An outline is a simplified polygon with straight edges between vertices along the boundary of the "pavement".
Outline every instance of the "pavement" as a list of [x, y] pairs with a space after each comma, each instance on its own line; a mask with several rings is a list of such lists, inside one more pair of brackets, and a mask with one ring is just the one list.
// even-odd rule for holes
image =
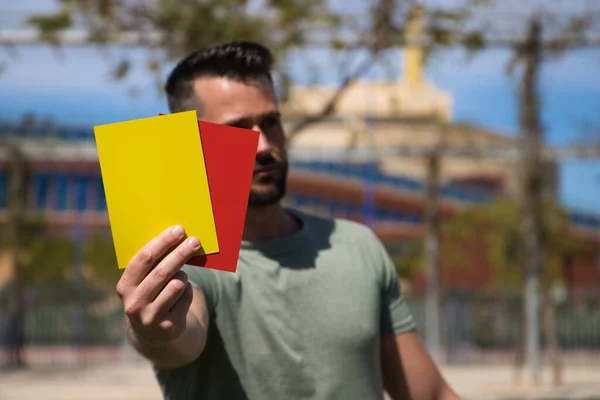
[[564, 366], [563, 384], [557, 387], [551, 384], [552, 376], [549, 368], [542, 371], [542, 378], [541, 383], [537, 388], [527, 383], [515, 384], [515, 369], [508, 365], [471, 365], [469, 366], [457, 366], [443, 367], [442, 372], [444, 376], [451, 385], [458, 392], [462, 399], [469, 400], [542, 400], [565, 400], [569, 399], [584, 400], [600, 400], [600, 365], [576, 366]]
[[[162, 397], [149, 365], [144, 362], [120, 362], [76, 368], [52, 368], [21, 371], [0, 371], [0, 400], [73, 400], [77, 399], [98, 400], [161, 400]], [[558, 399], [563, 400], [570, 399], [585, 400], [600, 399], [600, 366], [573, 367], [565, 366], [563, 386], [557, 388], [549, 385], [549, 371], [544, 371], [543, 386], [535, 389], [522, 385], [516, 388], [512, 383], [514, 374], [510, 366], [452, 366], [441, 368], [444, 376], [464, 400], [476, 400]]]

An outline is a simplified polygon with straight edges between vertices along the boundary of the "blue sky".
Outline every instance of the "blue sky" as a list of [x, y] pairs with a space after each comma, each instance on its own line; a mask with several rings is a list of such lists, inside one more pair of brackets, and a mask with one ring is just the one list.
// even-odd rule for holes
[[[109, 63], [117, 61], [120, 53], [118, 49], [103, 52], [94, 48], [66, 49], [59, 58], [50, 48], [40, 47], [18, 48], [16, 59], [0, 53], [0, 60], [8, 61], [8, 67], [0, 76], [0, 119], [16, 119], [30, 110], [41, 116], [51, 116], [66, 124], [79, 124], [87, 126], [155, 115], [167, 111], [164, 99], [158, 95], [152, 80], [142, 68], [135, 69], [131, 78], [125, 83], [110, 82], [107, 75]], [[517, 117], [515, 102], [515, 82], [503, 72], [510, 54], [500, 51], [486, 51], [470, 61], [460, 52], [454, 51], [438, 55], [428, 67], [427, 76], [429, 81], [452, 94], [454, 98], [454, 120], [469, 122], [511, 134], [517, 131]], [[589, 124], [597, 124], [600, 138], [600, 74], [596, 73], [600, 65], [600, 50], [573, 52], [555, 61], [545, 63], [542, 76], [543, 120], [548, 141], [554, 144], [572, 141], [590, 132]], [[600, 213], [600, 162], [568, 162], [561, 167], [561, 199], [569, 207]], [[299, 83], [313, 82], [314, 77], [308, 71], [306, 60], [317, 60], [318, 80], [323, 83], [336, 83], [337, 77], [330, 67], [332, 63], [331, 55], [316, 52], [312, 54], [294, 54], [288, 63]], [[401, 67], [401, 51], [394, 51], [387, 56], [389, 69], [375, 68], [366, 78], [396, 77]], [[51, 9], [53, 2], [49, 0], [20, 0], [20, 10]], [[139, 100], [133, 101], [127, 94], [128, 84], [136, 84], [141, 90]], [[142, 50], [124, 50], [135, 59], [143, 62], [145, 54]]]

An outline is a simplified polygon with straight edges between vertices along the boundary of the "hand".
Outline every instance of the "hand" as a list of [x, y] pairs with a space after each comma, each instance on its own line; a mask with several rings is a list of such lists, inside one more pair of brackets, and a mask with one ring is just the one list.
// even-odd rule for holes
[[193, 292], [186, 273], [180, 270], [185, 263], [200, 247], [199, 241], [195, 238], [191, 237], [184, 240], [185, 234], [183, 227], [176, 226], [166, 230], [152, 240], [134, 256], [126, 268], [116, 287], [117, 292], [123, 304], [129, 328], [140, 343], [150, 346], [160, 346], [168, 343], [176, 339], [185, 331], [187, 314], [193, 299]]

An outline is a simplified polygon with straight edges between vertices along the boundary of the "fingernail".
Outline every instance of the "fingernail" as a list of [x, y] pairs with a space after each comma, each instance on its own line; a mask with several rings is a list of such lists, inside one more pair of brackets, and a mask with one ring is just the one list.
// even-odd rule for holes
[[199, 247], [200, 243], [198, 239], [194, 237], [191, 237], [188, 241], [188, 246], [193, 249], [197, 249]]
[[184, 231], [182, 227], [178, 225], [177, 224], [174, 228], [173, 226], [172, 232], [174, 235], [178, 237], [182, 235]]

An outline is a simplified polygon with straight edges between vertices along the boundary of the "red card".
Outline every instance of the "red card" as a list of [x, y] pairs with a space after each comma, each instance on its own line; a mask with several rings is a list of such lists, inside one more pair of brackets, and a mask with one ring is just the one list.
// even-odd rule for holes
[[203, 121], [199, 121], [199, 126], [210, 192], [220, 253], [194, 257], [187, 264], [224, 271], [236, 272], [237, 264], [245, 221], [259, 137], [258, 131], [232, 127]]

